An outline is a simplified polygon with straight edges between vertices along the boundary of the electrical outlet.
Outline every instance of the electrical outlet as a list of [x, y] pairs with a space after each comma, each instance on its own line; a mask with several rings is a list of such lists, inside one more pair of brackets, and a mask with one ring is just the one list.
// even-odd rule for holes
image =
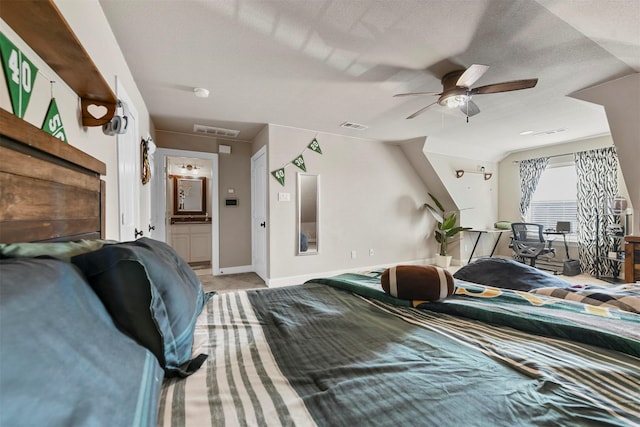
[[356, 259], [357, 257], [357, 255], [356, 250], [352, 250], [351, 253], [351, 257], [352, 259]]

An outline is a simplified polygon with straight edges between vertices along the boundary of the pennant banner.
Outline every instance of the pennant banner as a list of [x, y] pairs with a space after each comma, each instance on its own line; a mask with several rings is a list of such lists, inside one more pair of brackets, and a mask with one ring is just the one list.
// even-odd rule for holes
[[[285, 168], [288, 164], [281, 168], [273, 171], [271, 173], [280, 183], [283, 187], [285, 184]], [[301, 154], [290, 162], [300, 169], [305, 172], [307, 171], [306, 164], [304, 159], [303, 154]], [[322, 154], [320, 146], [315, 136], [307, 148], [317, 153]]]
[[293, 164], [303, 171], [306, 172], [306, 168], [303, 156], [301, 154], [292, 161]]
[[285, 184], [285, 171], [284, 167], [277, 170], [271, 172], [271, 173], [278, 181], [283, 187]]
[[314, 138], [308, 146], [307, 148], [311, 149], [311, 150], [320, 154], [322, 154], [322, 152], [319, 144], [316, 138]]
[[0, 32], [0, 51], [12, 105], [14, 114], [21, 118], [23, 118], [30, 100], [33, 87], [38, 70], [36, 66], [24, 56], [22, 52], [9, 40]]
[[52, 98], [44, 121], [41, 129], [55, 137], [67, 143], [67, 138], [65, 133], [64, 128], [55, 98]]

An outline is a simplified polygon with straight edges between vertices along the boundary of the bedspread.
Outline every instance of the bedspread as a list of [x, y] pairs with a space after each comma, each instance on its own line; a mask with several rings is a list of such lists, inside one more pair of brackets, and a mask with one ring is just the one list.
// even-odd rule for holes
[[[327, 278], [314, 279], [317, 282], [395, 305], [413, 307], [460, 316], [498, 325], [508, 326], [539, 335], [557, 337], [617, 350], [640, 357], [640, 315], [611, 307], [584, 303], [571, 298], [566, 299], [538, 294], [536, 290], [529, 292], [498, 288], [457, 280], [454, 295], [441, 301], [431, 302], [416, 300], [402, 300], [384, 293], [380, 281], [381, 269], [358, 274], [349, 273]], [[629, 290], [625, 287], [620, 294], [621, 301], [629, 301]], [[634, 298], [640, 301], [640, 293]]]
[[632, 355], [591, 345], [533, 334], [458, 316], [391, 304], [380, 300], [359, 296], [331, 286], [311, 283], [300, 286], [215, 295], [208, 303], [198, 321], [193, 351], [210, 353], [202, 369], [186, 379], [169, 379], [164, 384], [159, 411], [159, 426], [182, 426], [297, 425], [301, 426], [414, 425], [637, 425], [640, 421], [640, 360]]

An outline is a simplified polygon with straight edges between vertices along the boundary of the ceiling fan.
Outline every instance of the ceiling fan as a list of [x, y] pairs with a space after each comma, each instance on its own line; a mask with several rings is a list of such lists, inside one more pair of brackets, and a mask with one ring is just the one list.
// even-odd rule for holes
[[441, 80], [443, 87], [443, 91], [439, 93], [433, 92], [420, 92], [397, 94], [393, 97], [398, 97], [424, 95], [430, 95], [439, 96], [438, 100], [430, 104], [407, 117], [407, 119], [412, 119], [426, 111], [427, 109], [436, 104], [450, 108], [459, 108], [468, 118], [477, 114], [480, 112], [479, 108], [471, 99], [473, 95], [495, 93], [526, 89], [536, 86], [538, 79], [528, 79], [511, 81], [498, 83], [472, 88], [471, 87], [487, 70], [490, 66], [474, 64], [464, 70], [459, 70], [448, 73]]

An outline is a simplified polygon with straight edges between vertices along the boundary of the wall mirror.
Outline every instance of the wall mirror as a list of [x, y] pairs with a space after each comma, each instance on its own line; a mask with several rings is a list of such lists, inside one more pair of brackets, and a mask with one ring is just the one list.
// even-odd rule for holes
[[319, 176], [311, 174], [298, 173], [297, 188], [298, 192], [297, 196], [298, 206], [297, 218], [298, 222], [298, 234], [297, 255], [311, 255], [318, 254], [319, 242]]
[[186, 178], [173, 176], [174, 198], [174, 215], [202, 215], [206, 214], [206, 177], [192, 178]]

